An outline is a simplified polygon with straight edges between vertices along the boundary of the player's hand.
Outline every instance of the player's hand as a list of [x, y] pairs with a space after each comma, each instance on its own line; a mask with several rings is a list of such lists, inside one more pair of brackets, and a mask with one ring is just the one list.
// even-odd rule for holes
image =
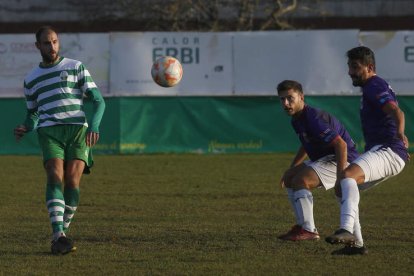
[[286, 183], [286, 179], [288, 179], [290, 170], [288, 169], [289, 170], [285, 171], [280, 180], [280, 184], [281, 188], [286, 188], [285, 181]]
[[96, 144], [99, 139], [99, 133], [95, 132], [88, 132], [86, 135], [86, 144], [88, 147], [92, 147]]
[[285, 183], [283, 176], [280, 180], [280, 186], [283, 188], [285, 188], [285, 184], [284, 181]]
[[403, 135], [403, 140], [402, 138], [405, 147], [408, 149], [409, 147], [409, 143], [408, 139], [406, 135]]
[[[408, 150], [409, 146], [409, 142], [407, 136], [404, 134], [400, 135], [399, 135], [404, 144], [404, 145]], [[408, 156], [408, 161], [410, 161], [411, 157], [409, 153]]]
[[18, 141], [26, 134], [28, 130], [27, 129], [24, 125], [19, 125], [15, 128], [14, 129], [14, 134], [16, 141]]
[[336, 196], [340, 198], [342, 198], [342, 191], [340, 183], [341, 182], [337, 180], [334, 187], [335, 193]]

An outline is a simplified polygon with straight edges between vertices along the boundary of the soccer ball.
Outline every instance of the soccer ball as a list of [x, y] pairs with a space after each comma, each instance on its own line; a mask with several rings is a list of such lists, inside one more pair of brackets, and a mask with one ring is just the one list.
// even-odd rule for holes
[[169, 56], [164, 56], [159, 58], [154, 62], [152, 66], [151, 73], [153, 80], [159, 85], [163, 87], [172, 87], [178, 84], [181, 80], [183, 73], [182, 65], [176, 58]]

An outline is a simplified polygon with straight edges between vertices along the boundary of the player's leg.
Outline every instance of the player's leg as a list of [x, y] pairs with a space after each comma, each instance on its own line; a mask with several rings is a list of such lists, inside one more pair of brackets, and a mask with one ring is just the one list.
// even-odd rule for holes
[[[333, 251], [331, 255], [364, 255], [368, 253], [367, 249], [364, 245], [361, 230], [361, 226], [359, 220], [359, 211], [357, 212], [355, 216], [355, 220], [353, 232], [353, 237], [355, 241], [353, 245], [346, 245], [345, 247], [338, 250]], [[341, 205], [341, 197], [337, 196], [337, 200], [340, 205]]]
[[292, 187], [292, 180], [295, 175], [296, 175], [305, 168], [307, 167], [307, 165], [303, 163], [295, 167], [289, 169], [285, 172], [284, 177], [284, 184], [287, 191], [288, 199], [294, 212], [295, 217], [296, 221], [296, 225], [293, 227], [294, 229], [299, 228], [296, 226], [301, 226], [303, 223], [303, 218], [300, 216], [295, 204], [294, 191]]
[[53, 237], [51, 246], [51, 250], [53, 254], [66, 254], [75, 250], [72, 241], [66, 237], [63, 226], [63, 219], [64, 215], [65, 205], [64, 197], [62, 191], [62, 179], [64, 172], [63, 165], [64, 167], [64, 161], [61, 159], [53, 158], [46, 161], [45, 167], [47, 172], [47, 176], [48, 182], [46, 190], [46, 202], [53, 231]]
[[299, 172], [292, 180], [292, 187], [294, 191], [294, 198], [297, 211], [300, 218], [303, 222], [301, 226], [305, 230], [311, 233], [317, 233], [317, 231], [314, 220], [313, 211], [313, 195], [311, 190], [321, 185], [321, 181], [316, 173], [312, 168], [308, 166]]
[[86, 132], [87, 128], [83, 126], [72, 125], [66, 127], [67, 133], [69, 133], [68, 142], [68, 146], [66, 149], [66, 160], [64, 178], [64, 182], [65, 186], [64, 191], [65, 204], [64, 223], [64, 230], [67, 232], [72, 221], [79, 204], [80, 186], [81, 177], [84, 171], [86, 165], [89, 161], [89, 153], [90, 151], [85, 142]]
[[64, 172], [63, 167], [64, 160], [56, 158], [52, 158], [47, 160], [45, 164], [45, 168], [47, 176], [46, 195], [46, 203], [53, 232], [53, 240], [57, 240], [60, 236], [65, 236], [63, 229], [63, 219], [64, 209], [65, 203], [62, 190], [62, 181]]
[[64, 199], [62, 190], [62, 186], [64, 174], [64, 149], [60, 139], [61, 138], [58, 130], [54, 127], [47, 127], [38, 129], [38, 139], [42, 150], [45, 170], [47, 178], [46, 191], [46, 203], [53, 232], [53, 240], [57, 240], [60, 236], [64, 236], [63, 227]]
[[[317, 162], [308, 162], [297, 167], [297, 168], [291, 177], [285, 179], [285, 184], [288, 190], [288, 194], [294, 208], [298, 224], [293, 227], [291, 231], [279, 237], [280, 239], [297, 241], [300, 240], [315, 240], [319, 239], [319, 235], [317, 232], [314, 221], [313, 210], [313, 196], [311, 190], [322, 185], [323, 185], [319, 176], [318, 167], [324, 165], [315, 163], [319, 162], [326, 163], [325, 159], [322, 161], [318, 160]], [[331, 188], [333, 187], [336, 177], [332, 182]], [[336, 174], [336, 166], [332, 171]], [[332, 167], [328, 165], [329, 169]]]
[[52, 227], [53, 235], [51, 250], [53, 254], [65, 254], [71, 252], [73, 248], [71, 241], [67, 239], [63, 229], [63, 220], [65, 204], [64, 198], [62, 190], [62, 186], [64, 175], [64, 157], [65, 159], [64, 140], [62, 126], [55, 126], [53, 127], [39, 128], [38, 133], [39, 143], [42, 149], [45, 168], [47, 176], [46, 195], [46, 203]]
[[312, 162], [308, 162], [308, 167], [295, 176], [293, 180], [293, 188], [295, 192], [295, 201], [297, 205], [301, 206], [300, 210], [301, 210], [304, 218], [304, 222], [302, 226], [306, 231], [313, 233], [318, 233], [314, 222], [313, 213], [313, 196], [311, 190], [321, 186], [327, 190], [333, 188], [336, 182], [337, 168], [334, 155], [329, 155]]
[[330, 236], [326, 238], [326, 241], [333, 244], [338, 243], [342, 243], [351, 246], [355, 246], [360, 248], [364, 247], [359, 219], [359, 190], [366, 189], [379, 183], [392, 176], [396, 175], [401, 172], [405, 165], [404, 161], [395, 153], [391, 149], [378, 147], [363, 154], [346, 169], [344, 174], [345, 178], [341, 180], [340, 185], [341, 190], [336, 192], [342, 193], [341, 208], [341, 222], [340, 229]]
[[[360, 184], [364, 182], [365, 176], [364, 172], [360, 166], [354, 163], [353, 163], [347, 167], [344, 172], [344, 177], [340, 182], [340, 186], [336, 188], [336, 194], [340, 199], [340, 228], [332, 235], [328, 236], [325, 240], [329, 243], [333, 244], [342, 243], [353, 247], [357, 239], [354, 234], [354, 228], [358, 230], [357, 234], [360, 234], [359, 216], [359, 203], [360, 197], [358, 187], [358, 183]], [[361, 239], [360, 244], [362, 241], [362, 234]]]
[[64, 190], [65, 205], [64, 220], [64, 231], [67, 232], [77, 209], [79, 204], [80, 186], [80, 182], [81, 178], [85, 165], [84, 161], [76, 159], [74, 160], [69, 160], [66, 165], [65, 170], [64, 181], [65, 185]]

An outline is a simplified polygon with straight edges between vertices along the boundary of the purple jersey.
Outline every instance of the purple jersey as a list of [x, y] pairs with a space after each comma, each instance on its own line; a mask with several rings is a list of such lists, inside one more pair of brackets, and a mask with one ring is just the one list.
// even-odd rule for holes
[[292, 118], [291, 123], [301, 142], [310, 160], [314, 161], [330, 154], [335, 154], [335, 150], [331, 143], [339, 136], [346, 142], [348, 155], [347, 158], [348, 162], [353, 161], [358, 155], [355, 144], [343, 125], [334, 117], [328, 113], [318, 109], [305, 105], [302, 114], [297, 118]]
[[382, 145], [385, 147], [389, 147], [405, 161], [408, 161], [408, 153], [402, 140], [397, 137], [397, 128], [395, 120], [391, 116], [386, 114], [382, 109], [386, 103], [398, 104], [396, 98], [395, 94], [386, 81], [377, 76], [372, 76], [362, 88], [362, 94], [360, 115], [364, 138], [366, 144], [365, 149], [366, 151], [376, 145]]

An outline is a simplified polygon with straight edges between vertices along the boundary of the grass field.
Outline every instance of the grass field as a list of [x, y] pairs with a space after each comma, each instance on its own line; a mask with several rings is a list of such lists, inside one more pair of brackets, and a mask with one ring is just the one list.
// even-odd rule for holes
[[[63, 256], [50, 255], [50, 227], [44, 201], [45, 178], [39, 156], [0, 156], [0, 163], [0, 275], [236, 275], [414, 275], [414, 219], [413, 212], [414, 176], [413, 163], [409, 164], [400, 175], [362, 194], [360, 207], [362, 228], [369, 254], [365, 256], [330, 256], [331, 251], [340, 247], [330, 245], [322, 240], [317, 242], [282, 242], [275, 237], [290, 228], [294, 221], [285, 193], [277, 184], [282, 172], [289, 164], [293, 155], [285, 154], [231, 154], [227, 155], [153, 155], [131, 156], [95, 156], [96, 165], [92, 174], [83, 177], [81, 189], [81, 202], [70, 232], [78, 248], [77, 252]], [[339, 209], [332, 191], [314, 190], [316, 224], [322, 237], [331, 234], [339, 225]]]

